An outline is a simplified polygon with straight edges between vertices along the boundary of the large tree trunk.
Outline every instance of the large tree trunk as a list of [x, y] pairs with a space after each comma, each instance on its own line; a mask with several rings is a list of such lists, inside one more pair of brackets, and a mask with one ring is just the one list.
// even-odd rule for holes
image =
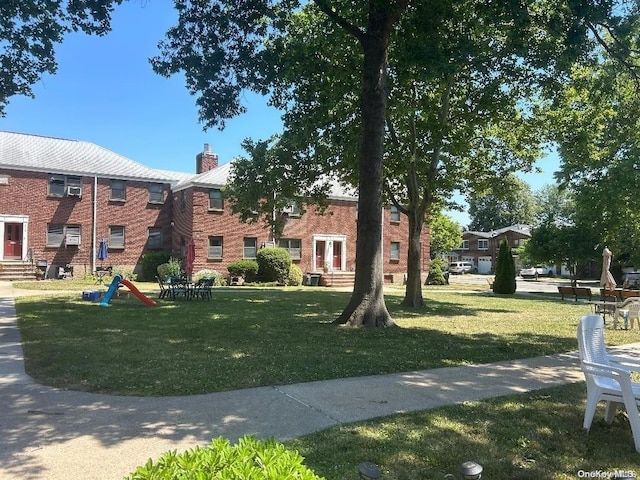
[[424, 222], [424, 215], [420, 215], [415, 208], [409, 210], [408, 221], [409, 219], [408, 262], [407, 281], [404, 300], [402, 302], [403, 306], [411, 308], [418, 308], [424, 306], [422, 291], [421, 264], [421, 234]]
[[363, 90], [361, 102], [362, 124], [362, 133], [359, 154], [359, 194], [357, 231], [355, 284], [350, 302], [334, 324], [356, 327], [388, 327], [394, 325], [386, 306], [383, 294], [382, 216], [383, 173], [382, 169], [386, 103], [385, 68], [389, 33], [389, 15], [379, 11], [377, 15], [370, 12], [368, 32], [360, 39], [364, 51]]

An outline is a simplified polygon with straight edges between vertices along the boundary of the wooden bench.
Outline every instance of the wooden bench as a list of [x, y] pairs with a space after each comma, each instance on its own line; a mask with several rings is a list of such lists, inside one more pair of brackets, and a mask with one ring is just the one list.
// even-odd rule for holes
[[574, 301], [578, 301], [579, 298], [583, 298], [589, 301], [593, 300], [592, 299], [592, 293], [590, 287], [580, 287], [562, 286], [558, 286], [558, 291], [561, 295], [562, 300], [565, 300], [565, 295], [569, 295], [574, 297]]
[[573, 287], [569, 286], [558, 286], [558, 291], [561, 296], [562, 300], [566, 299], [565, 298], [565, 295], [574, 296]]
[[575, 296], [575, 301], [577, 301], [579, 297], [580, 298], [584, 298], [591, 302], [592, 298], [592, 293], [591, 288], [587, 287], [573, 287], [573, 292]]

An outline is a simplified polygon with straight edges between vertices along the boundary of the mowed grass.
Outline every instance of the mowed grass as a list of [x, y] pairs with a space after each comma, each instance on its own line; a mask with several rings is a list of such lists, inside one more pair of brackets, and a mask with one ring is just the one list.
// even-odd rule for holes
[[603, 408], [599, 407], [590, 432], [583, 431], [582, 426], [586, 397], [585, 385], [580, 383], [478, 402], [469, 402], [437, 409], [396, 415], [350, 424], [342, 425], [286, 442], [288, 447], [299, 451], [305, 458], [305, 464], [327, 479], [336, 480], [357, 478], [357, 464], [369, 460], [380, 467], [384, 480], [448, 480], [461, 478], [458, 472], [462, 462], [472, 460], [484, 467], [482, 478], [495, 480], [574, 480], [578, 478], [614, 478], [614, 472], [632, 472], [640, 476], [640, 460], [634, 446], [628, 420], [624, 413], [618, 413], [611, 426], [603, 422]]
[[[16, 302], [28, 373], [41, 383], [67, 389], [128, 395], [186, 395], [253, 387], [499, 361], [576, 350], [575, 332], [579, 317], [590, 311], [587, 305], [524, 296], [502, 297], [486, 293], [462, 293], [425, 290], [426, 307], [418, 311], [402, 308], [403, 289], [390, 289], [386, 295], [387, 306], [400, 329], [348, 329], [335, 327], [331, 323], [347, 304], [350, 293], [321, 288], [240, 288], [215, 288], [212, 302], [159, 300], [156, 308], [146, 307], [134, 297], [114, 300], [107, 309], [81, 299], [81, 294], [16, 298]], [[640, 331], [608, 331], [607, 340], [612, 344], [640, 341]]]

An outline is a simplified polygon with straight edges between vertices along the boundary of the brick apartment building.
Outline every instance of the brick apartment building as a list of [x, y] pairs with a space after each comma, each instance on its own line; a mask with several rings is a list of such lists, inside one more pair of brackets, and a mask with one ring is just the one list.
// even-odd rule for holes
[[[96, 258], [97, 246], [103, 237], [109, 243], [107, 264], [138, 271], [142, 257], [146, 252], [165, 251], [178, 258], [186, 257], [186, 246], [192, 238], [196, 247], [194, 270], [213, 269], [225, 274], [228, 263], [243, 258], [254, 258], [258, 249], [265, 245], [277, 245], [288, 249], [294, 262], [305, 272], [321, 273], [328, 266], [330, 276], [353, 273], [355, 262], [357, 197], [338, 184], [334, 185], [327, 212], [322, 216], [311, 209], [301, 216], [294, 207], [280, 213], [286, 217], [282, 238], [272, 239], [269, 230], [262, 224], [244, 224], [233, 214], [223, 192], [231, 170], [231, 163], [219, 165], [217, 155], [209, 151], [208, 145], [195, 159], [196, 173], [177, 172], [150, 168], [91, 143], [19, 133], [0, 131], [0, 263], [45, 261], [51, 266], [49, 276], [56, 276], [59, 266], [72, 265], [75, 275], [92, 273], [100, 263]], [[383, 214], [384, 273], [386, 281], [401, 282], [406, 271], [407, 221], [393, 208], [385, 208]], [[429, 258], [429, 231], [424, 229], [422, 243], [424, 260]]]

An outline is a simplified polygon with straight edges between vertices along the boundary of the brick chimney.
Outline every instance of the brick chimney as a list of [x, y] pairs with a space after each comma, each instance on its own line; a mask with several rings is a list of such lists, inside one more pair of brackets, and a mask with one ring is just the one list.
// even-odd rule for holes
[[214, 169], [218, 167], [218, 155], [210, 151], [210, 144], [205, 142], [204, 147], [204, 151], [196, 156], [196, 173], [199, 174]]

